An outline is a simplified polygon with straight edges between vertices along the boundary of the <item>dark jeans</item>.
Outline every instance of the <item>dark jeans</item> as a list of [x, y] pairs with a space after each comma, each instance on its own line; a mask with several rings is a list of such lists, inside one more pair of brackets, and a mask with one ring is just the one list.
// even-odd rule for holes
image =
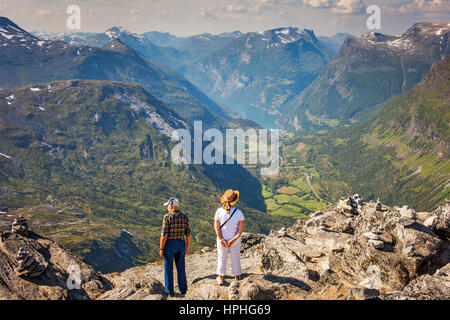
[[164, 249], [164, 261], [165, 283], [165, 292], [169, 294], [174, 292], [173, 273], [173, 263], [174, 259], [177, 271], [178, 288], [182, 294], [185, 294], [187, 289], [187, 285], [185, 269], [185, 255], [186, 245], [184, 240], [172, 239], [167, 239]]

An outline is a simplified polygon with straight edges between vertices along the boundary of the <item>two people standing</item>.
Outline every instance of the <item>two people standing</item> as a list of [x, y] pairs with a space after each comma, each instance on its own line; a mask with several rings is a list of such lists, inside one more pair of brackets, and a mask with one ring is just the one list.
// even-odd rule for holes
[[[174, 295], [173, 272], [173, 262], [175, 261], [177, 272], [178, 287], [182, 295], [185, 294], [187, 289], [187, 285], [185, 269], [185, 256], [188, 251], [191, 239], [191, 231], [189, 225], [188, 217], [178, 210], [179, 202], [177, 198], [171, 198], [163, 205], [167, 205], [168, 213], [164, 216], [160, 242], [160, 256], [164, 259], [165, 289], [166, 293], [172, 296]], [[245, 229], [244, 218], [242, 211], [234, 207], [239, 198], [239, 191], [230, 189], [225, 192], [221, 198], [222, 207], [216, 211], [214, 221], [214, 226], [217, 237], [217, 250], [218, 254], [217, 275], [217, 283], [222, 286], [226, 270], [227, 261], [229, 254], [231, 257], [232, 273], [237, 281], [240, 279], [241, 273], [240, 252], [241, 236]]]

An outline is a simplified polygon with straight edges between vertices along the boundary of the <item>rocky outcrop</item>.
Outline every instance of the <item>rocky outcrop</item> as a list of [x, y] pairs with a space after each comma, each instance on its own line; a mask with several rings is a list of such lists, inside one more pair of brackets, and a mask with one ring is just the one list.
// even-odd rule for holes
[[161, 282], [160, 282], [145, 272], [137, 272], [133, 269], [129, 269], [121, 274], [115, 274], [105, 275], [112, 285], [113, 289], [106, 292], [97, 298], [100, 300], [161, 300], [165, 299], [164, 287]]
[[[404, 289], [411, 291], [410, 286], [416, 287], [424, 281], [431, 284], [440, 282], [430, 282], [430, 276], [450, 261], [449, 257], [448, 226], [449, 204], [444, 205], [432, 213], [418, 214], [406, 206], [402, 208], [390, 208], [374, 202], [358, 204], [350, 198], [341, 200], [339, 205], [313, 214], [309, 219], [301, 220], [281, 233], [273, 232], [264, 242], [264, 248], [262, 252], [262, 264], [264, 271], [279, 274], [290, 274], [309, 283], [314, 294], [322, 293], [328, 286], [346, 288], [350, 299], [371, 298], [378, 296], [372, 289], [381, 292], [397, 292]], [[450, 298], [450, 288], [441, 282], [440, 289], [441, 294], [436, 294], [437, 298], [444, 296]], [[419, 277], [424, 277], [423, 281], [415, 285]]]
[[[188, 299], [203, 300], [326, 299], [364, 300], [369, 299], [450, 299], [449, 203], [432, 212], [416, 212], [409, 207], [393, 208], [382, 205], [379, 201], [364, 203], [361, 197], [353, 197], [342, 200], [349, 200], [351, 208], [344, 208], [342, 203], [312, 214], [308, 219], [299, 220], [290, 227], [271, 232], [268, 236], [257, 234], [244, 233], [242, 237], [242, 278], [239, 282], [227, 276], [223, 286], [219, 286], [215, 279], [217, 256], [216, 249], [207, 248], [186, 257], [186, 267], [188, 282], [188, 291], [185, 296], [166, 297], [162, 283], [164, 275], [162, 263], [155, 263], [129, 269], [121, 273], [102, 275], [97, 273], [80, 259], [53, 242], [38, 236], [24, 227], [20, 232], [7, 230], [1, 233], [0, 254], [0, 299], [72, 299], [137, 300]], [[27, 225], [19, 219], [14, 225]], [[79, 267], [78, 274], [73, 269], [74, 265]]]
[[[0, 299], [19, 299], [34, 300], [49, 299], [53, 300], [70, 299], [85, 300], [94, 298], [111, 288], [110, 282], [86, 264], [77, 256], [72, 254], [59, 245], [30, 231], [25, 221], [21, 218], [22, 222], [14, 221], [11, 230], [1, 231], [0, 238]], [[19, 224], [22, 228], [16, 228]]]

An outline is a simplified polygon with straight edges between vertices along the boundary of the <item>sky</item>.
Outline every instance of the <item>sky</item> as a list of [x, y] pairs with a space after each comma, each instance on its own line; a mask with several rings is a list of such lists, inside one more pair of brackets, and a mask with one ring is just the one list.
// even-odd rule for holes
[[[318, 35], [332, 35], [338, 32], [345, 32], [358, 35], [371, 31], [375, 31], [390, 34], [399, 34], [405, 32], [412, 24], [423, 21], [434, 22], [450, 21], [450, 0], [130, 0], [124, 1], [110, 0], [0, 0], [0, 16], [6, 16], [24, 29], [30, 31], [63, 32], [103, 32], [112, 26], [121, 26], [133, 32], [140, 33], [151, 31], [160, 31], [169, 32], [178, 36], [186, 36], [208, 32], [214, 34], [238, 30], [244, 32], [259, 31], [289, 26], [311, 29]], [[66, 22], [69, 16], [66, 10], [71, 5], [77, 5], [81, 11], [81, 30], [68, 30]], [[367, 13], [367, 8], [373, 5], [380, 7], [380, 30], [370, 30], [367, 26], [367, 19], [372, 15]]]

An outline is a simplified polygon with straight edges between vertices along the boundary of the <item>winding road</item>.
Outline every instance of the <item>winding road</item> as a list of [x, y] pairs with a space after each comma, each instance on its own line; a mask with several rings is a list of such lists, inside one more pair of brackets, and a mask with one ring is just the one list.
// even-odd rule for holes
[[313, 187], [310, 181], [310, 177], [311, 177], [310, 173], [306, 173], [308, 174], [305, 174], [308, 184], [311, 190], [318, 200], [322, 201], [328, 204], [332, 204], [331, 203], [323, 199], [317, 194], [313, 188]]

